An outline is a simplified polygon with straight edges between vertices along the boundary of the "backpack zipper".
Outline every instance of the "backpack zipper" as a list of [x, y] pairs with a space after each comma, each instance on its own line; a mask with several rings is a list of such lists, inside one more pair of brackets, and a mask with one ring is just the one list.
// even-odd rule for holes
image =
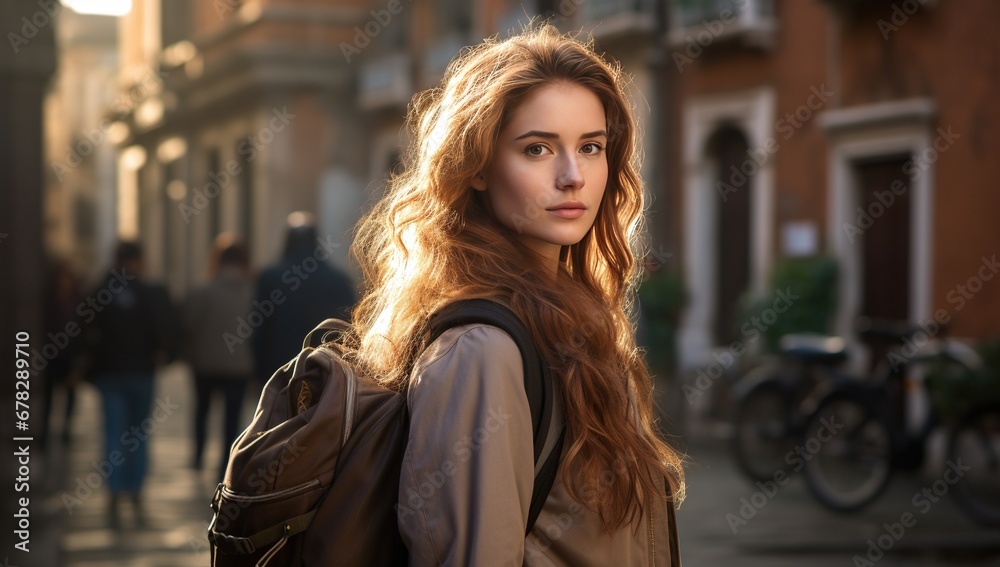
[[300, 492], [304, 492], [320, 484], [320, 479], [316, 478], [302, 484], [292, 487], [273, 492], [257, 495], [247, 495], [238, 493], [225, 486], [221, 487], [222, 497], [233, 501], [253, 503], [254, 502], [262, 502], [274, 499], [279, 499]]

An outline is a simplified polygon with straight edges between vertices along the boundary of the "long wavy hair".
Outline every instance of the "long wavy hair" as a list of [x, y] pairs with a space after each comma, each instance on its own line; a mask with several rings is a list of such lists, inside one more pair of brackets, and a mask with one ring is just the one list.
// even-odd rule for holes
[[[428, 316], [449, 301], [483, 296], [502, 299], [519, 315], [560, 383], [566, 409], [567, 434], [562, 477], [572, 497], [598, 511], [608, 532], [640, 518], [652, 495], [669, 496], [676, 506], [684, 497], [682, 458], [663, 441], [654, 429], [651, 378], [635, 339], [631, 317], [639, 271], [636, 260], [643, 248], [643, 187], [638, 171], [637, 129], [620, 68], [595, 55], [592, 45], [561, 34], [551, 25], [534, 26], [504, 41], [492, 38], [465, 50], [449, 65], [439, 86], [414, 96], [406, 119], [412, 141], [405, 153], [403, 171], [390, 177], [387, 193], [359, 223], [352, 250], [363, 270], [368, 289], [352, 314], [355, 329], [346, 339], [349, 359], [391, 388], [403, 389], [422, 346]], [[500, 129], [529, 92], [554, 81], [567, 81], [590, 89], [603, 103], [609, 136], [607, 147], [609, 177], [595, 223], [579, 243], [561, 248], [558, 274], [545, 273], [539, 259], [490, 213], [481, 192], [470, 188], [475, 175], [488, 170]]]

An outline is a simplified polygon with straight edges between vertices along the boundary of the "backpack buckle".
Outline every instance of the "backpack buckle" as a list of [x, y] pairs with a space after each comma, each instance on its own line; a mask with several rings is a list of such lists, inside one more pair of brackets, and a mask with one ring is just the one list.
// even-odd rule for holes
[[230, 555], [248, 555], [253, 553], [257, 550], [249, 538], [234, 536], [222, 533], [214, 532], [215, 543], [219, 550], [225, 554]]
[[246, 555], [254, 553], [256, 549], [250, 538], [234, 536], [219, 532], [215, 529], [218, 517], [217, 513], [213, 518], [208, 530], [208, 539], [211, 545], [215, 546], [222, 553], [228, 555]]
[[235, 555], [239, 554], [246, 555], [254, 553], [257, 550], [250, 538], [233, 536], [217, 531], [216, 528], [219, 516], [219, 505], [222, 487], [221, 482], [218, 486], [212, 502], [212, 508], [214, 512], [211, 523], [208, 527], [207, 536], [210, 544], [215, 546], [222, 554]]

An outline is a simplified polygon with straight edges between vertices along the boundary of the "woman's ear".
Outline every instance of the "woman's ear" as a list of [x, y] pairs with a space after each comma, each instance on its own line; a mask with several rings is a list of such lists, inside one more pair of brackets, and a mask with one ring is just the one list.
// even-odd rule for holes
[[476, 190], [481, 191], [485, 191], [487, 188], [486, 177], [484, 173], [480, 173], [475, 176], [471, 182], [471, 186]]

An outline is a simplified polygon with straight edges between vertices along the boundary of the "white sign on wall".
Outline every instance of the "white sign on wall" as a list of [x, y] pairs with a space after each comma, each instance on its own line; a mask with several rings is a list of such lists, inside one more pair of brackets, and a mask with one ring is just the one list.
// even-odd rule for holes
[[806, 257], [815, 255], [818, 251], [818, 228], [815, 222], [811, 221], [794, 221], [785, 223], [782, 225], [782, 243], [783, 255], [787, 257]]

